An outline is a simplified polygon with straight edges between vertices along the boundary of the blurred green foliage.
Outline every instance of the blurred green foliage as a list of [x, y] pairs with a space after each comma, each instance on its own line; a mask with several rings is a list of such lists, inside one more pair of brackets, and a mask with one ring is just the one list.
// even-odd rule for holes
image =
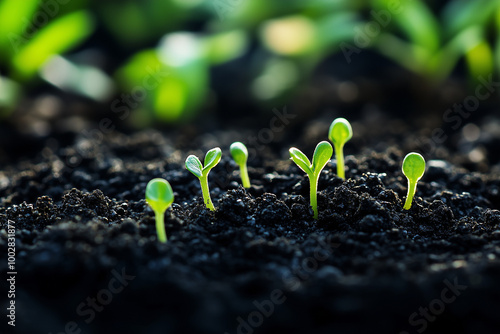
[[83, 11], [77, 11], [56, 19], [52, 21], [42, 29], [24, 46], [13, 56], [12, 61], [13, 68], [16, 72], [16, 76], [25, 79], [32, 77], [44, 64], [51, 57], [62, 53], [72, 48], [88, 37], [93, 28], [93, 22], [87, 12]]
[[[459, 60], [463, 57], [467, 63], [471, 80], [475, 81], [480, 76], [489, 76], [494, 70], [494, 63], [493, 46], [488, 39], [488, 34], [491, 29], [498, 36], [498, 29], [493, 26], [495, 16], [500, 10], [500, 2], [487, 0], [477, 0], [473, 1], [461, 0], [455, 0], [447, 3], [440, 13], [440, 19], [429, 7], [424, 1], [402, 1], [398, 12], [390, 16], [394, 18], [389, 24], [388, 29], [381, 34], [377, 41], [376, 47], [381, 53], [394, 60], [403, 66], [435, 81], [441, 81], [449, 76]], [[388, 9], [392, 0], [373, 0], [373, 7], [379, 11]]]
[[37, 75], [45, 63], [54, 56], [65, 53], [81, 43], [91, 35], [95, 26], [90, 12], [84, 9], [87, 2], [78, 0], [69, 2], [65, 0], [53, 1], [26, 0], [22, 1], [12, 0], [1, 0], [0, 5], [0, 65], [6, 69], [8, 78], [0, 76], [0, 117], [8, 116], [15, 107], [22, 95], [22, 86], [37, 81]]
[[[482, 0], [453, 0], [438, 8], [432, 1], [363, 0], [119, 0], [0, 0], [0, 74], [0, 117], [8, 115], [15, 107], [25, 90], [44, 80], [66, 91], [74, 92], [103, 103], [109, 103], [111, 110], [135, 124], [145, 126], [155, 120], [170, 123], [189, 121], [219, 92], [213, 92], [212, 71], [222, 66], [234, 66], [234, 61], [243, 56], [248, 65], [241, 69], [249, 83], [244, 88], [255, 101], [263, 104], [290, 96], [301, 82], [306, 81], [317, 65], [331, 55], [345, 53], [344, 44], [357, 51], [353, 56], [369, 48], [433, 82], [441, 82], [451, 75], [461, 61], [466, 65], [470, 82], [500, 69], [500, 1]], [[107, 68], [80, 55], [93, 48], [102, 51], [110, 64]], [[366, 45], [358, 45], [363, 38], [368, 39]]]

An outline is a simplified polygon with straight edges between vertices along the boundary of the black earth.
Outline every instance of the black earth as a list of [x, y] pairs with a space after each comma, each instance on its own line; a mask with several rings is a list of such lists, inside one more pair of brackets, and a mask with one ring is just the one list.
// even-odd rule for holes
[[[0, 198], [2, 297], [1, 333], [135, 333], [148, 334], [167, 333], [254, 334], [267, 333], [455, 333], [500, 333], [500, 171], [498, 148], [500, 144], [500, 121], [487, 118], [456, 132], [451, 143], [422, 142], [430, 133], [414, 131], [402, 121], [391, 121], [381, 116], [353, 121], [355, 136], [346, 146], [346, 181], [337, 177], [334, 157], [319, 177], [319, 220], [312, 219], [307, 176], [288, 159], [288, 148], [295, 145], [310, 157], [317, 142], [326, 140], [329, 123], [338, 115], [328, 112], [315, 120], [259, 133], [259, 129], [214, 131], [193, 135], [193, 129], [173, 132], [153, 130], [132, 133], [116, 132], [90, 137], [75, 134], [29, 143], [14, 136], [3, 140], [12, 151], [38, 145], [29, 157], [9, 160], [0, 171]], [[160, 245], [156, 237], [154, 214], [143, 199], [147, 181], [158, 176], [169, 180], [175, 192], [175, 201], [164, 217], [169, 242]], [[217, 210], [213, 213], [204, 207], [198, 180], [183, 166], [188, 154], [200, 156], [217, 145], [223, 149], [223, 158], [209, 176], [211, 195]], [[411, 210], [402, 210], [408, 184], [400, 169], [403, 157], [411, 150], [421, 151], [427, 159], [427, 171], [419, 184]], [[231, 160], [228, 148], [232, 141], [246, 141], [251, 137], [249, 170], [252, 188], [241, 188], [237, 166]], [[12, 248], [15, 237], [15, 262], [9, 268], [9, 252]], [[8, 310], [10, 301], [15, 301], [15, 313]], [[7, 297], [10, 290], [16, 298]]]

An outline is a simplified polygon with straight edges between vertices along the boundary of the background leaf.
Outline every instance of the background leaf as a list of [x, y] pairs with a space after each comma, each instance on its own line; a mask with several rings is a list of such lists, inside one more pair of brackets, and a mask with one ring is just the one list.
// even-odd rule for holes
[[443, 10], [442, 20], [445, 33], [450, 37], [455, 35], [459, 32], [471, 26], [478, 25], [484, 26], [491, 17], [495, 14], [495, 10], [498, 6], [498, 2], [489, 0], [476, 0], [472, 1], [466, 0], [456, 0], [448, 3]]
[[12, 45], [17, 40], [22, 41], [28, 36], [32, 29], [27, 30], [28, 26], [32, 20], [34, 14], [39, 4], [39, 0], [25, 0], [21, 1], [17, 0], [2, 0], [0, 4], [0, 54], [5, 55], [12, 55], [19, 51], [17, 45]]
[[230, 61], [242, 55], [246, 50], [248, 46], [248, 38], [243, 30], [234, 30], [220, 33], [205, 38], [204, 43], [205, 54], [209, 62], [216, 65]]
[[80, 43], [88, 37], [92, 32], [94, 28], [94, 24], [90, 14], [85, 11], [79, 11], [64, 16], [51, 22], [34, 36], [29, 42], [13, 59], [13, 64], [18, 75], [22, 78], [28, 78], [34, 75], [37, 71], [50, 57], [64, 52]]
[[[418, 58], [418, 62], [424, 62], [438, 50], [440, 45], [440, 25], [436, 18], [424, 1], [401, 1], [396, 12], [392, 11], [390, 25], [394, 22], [406, 36], [411, 44], [419, 47], [419, 52], [412, 56]], [[394, 2], [391, 0], [374, 0], [372, 2], [376, 10], [383, 10], [388, 11], [388, 9], [394, 7]]]

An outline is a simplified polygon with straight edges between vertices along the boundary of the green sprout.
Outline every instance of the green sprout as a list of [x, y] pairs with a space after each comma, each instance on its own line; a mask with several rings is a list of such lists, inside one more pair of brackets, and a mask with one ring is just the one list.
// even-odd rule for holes
[[337, 163], [337, 174], [340, 178], [345, 179], [345, 177], [343, 147], [347, 141], [351, 139], [353, 134], [351, 126], [349, 122], [344, 118], [336, 118], [332, 123], [329, 129], [329, 139], [333, 144], [335, 148], [336, 159]]
[[201, 186], [204, 202], [206, 205], [206, 207], [212, 211], [215, 211], [215, 208], [211, 200], [209, 191], [208, 182], [208, 175], [211, 169], [217, 165], [221, 159], [222, 153], [220, 148], [217, 147], [208, 151], [205, 157], [204, 163], [205, 168], [197, 157], [193, 155], [188, 156], [185, 163], [186, 169], [192, 173], [199, 178]]
[[230, 152], [234, 160], [240, 169], [240, 174], [242, 182], [244, 188], [249, 188], [251, 186], [246, 163], [248, 158], [248, 151], [246, 147], [243, 143], [239, 142], [233, 142], [230, 147]]
[[304, 153], [303, 153], [297, 148], [293, 147], [289, 150], [291, 158], [297, 165], [301, 169], [307, 174], [310, 182], [310, 203], [313, 209], [314, 215], [314, 219], [318, 219], [317, 196], [317, 189], [319, 176], [322, 170], [331, 158], [333, 153], [333, 149], [329, 142], [323, 141], [316, 146], [313, 156], [312, 164]]
[[406, 155], [403, 162], [402, 166], [402, 170], [404, 174], [408, 180], [408, 189], [406, 201], [404, 207], [405, 210], [409, 210], [411, 207], [412, 201], [416, 191], [417, 182], [423, 175], [425, 171], [425, 161], [422, 155], [413, 152]]
[[165, 230], [164, 218], [164, 214], [168, 207], [173, 203], [174, 199], [173, 191], [168, 181], [164, 179], [160, 178], [153, 179], [147, 184], [145, 196], [147, 202], [153, 210], [155, 214], [156, 226], [158, 240], [163, 243], [167, 242], [167, 238]]

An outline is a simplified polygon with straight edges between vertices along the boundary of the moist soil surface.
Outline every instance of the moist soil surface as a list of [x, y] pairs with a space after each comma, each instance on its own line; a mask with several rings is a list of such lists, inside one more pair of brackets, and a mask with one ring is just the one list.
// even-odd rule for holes
[[[231, 160], [228, 149], [231, 142], [255, 137], [259, 130], [234, 130], [199, 133], [150, 130], [125, 134], [117, 131], [101, 136], [88, 137], [75, 135], [64, 145], [53, 139], [38, 142], [42, 149], [28, 158], [12, 161], [0, 172], [0, 193], [2, 308], [7, 308], [8, 224], [15, 227], [15, 276], [16, 328], [8, 326], [5, 315], [0, 326], [1, 333], [230, 333], [500, 333], [500, 183], [498, 163], [499, 123], [484, 118], [478, 127], [457, 132], [453, 141], [427, 150], [414, 144], [427, 133], [413, 133], [403, 122], [375, 119], [353, 122], [355, 136], [346, 146], [346, 181], [337, 177], [334, 156], [319, 178], [319, 219], [314, 221], [309, 203], [309, 183], [304, 173], [288, 159], [288, 148], [295, 145], [310, 157], [317, 142], [327, 139], [327, 128], [336, 115], [328, 114], [302, 126], [275, 133], [272, 143], [250, 145], [249, 172], [253, 187], [242, 189], [237, 167]], [[157, 242], [154, 215], [143, 198], [147, 181], [158, 176], [169, 180], [175, 192], [175, 202], [164, 215], [168, 241], [165, 245]], [[200, 156], [217, 145], [223, 149], [223, 158], [209, 175], [210, 189], [216, 212], [204, 208], [199, 182], [183, 165], [188, 154]], [[427, 168], [410, 211], [402, 210], [408, 182], [400, 170], [404, 154], [419, 149], [427, 157]]]

